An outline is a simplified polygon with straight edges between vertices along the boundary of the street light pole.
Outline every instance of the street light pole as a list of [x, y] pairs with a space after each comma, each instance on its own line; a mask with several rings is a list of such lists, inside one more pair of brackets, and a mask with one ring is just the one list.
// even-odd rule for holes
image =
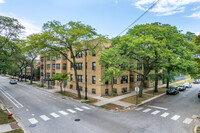
[[85, 100], [87, 100], [87, 74], [86, 61], [86, 57], [87, 57], [86, 53], [87, 49], [85, 49]]

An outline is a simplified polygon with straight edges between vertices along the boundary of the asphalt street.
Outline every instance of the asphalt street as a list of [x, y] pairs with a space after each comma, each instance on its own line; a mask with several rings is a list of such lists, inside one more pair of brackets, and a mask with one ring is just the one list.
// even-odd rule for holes
[[0, 77], [0, 98], [6, 106], [14, 115], [18, 119], [20, 124], [26, 132], [37, 133], [180, 133], [187, 133], [192, 132], [193, 126], [199, 122], [192, 117], [195, 115], [200, 114], [200, 100], [197, 96], [197, 93], [200, 87], [200, 85], [194, 85], [190, 88], [183, 92], [181, 92], [177, 95], [165, 95], [159, 98], [144, 106], [140, 107], [128, 112], [123, 112], [117, 113], [111, 112], [91, 106], [74, 101], [70, 99], [65, 99], [61, 96], [47, 92], [43, 90], [27, 85], [20, 83], [13, 85], [9, 84], [9, 79], [4, 77]]

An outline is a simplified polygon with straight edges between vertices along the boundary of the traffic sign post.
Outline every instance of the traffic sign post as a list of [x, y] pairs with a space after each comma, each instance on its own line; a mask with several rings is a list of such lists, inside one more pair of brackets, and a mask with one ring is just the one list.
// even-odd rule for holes
[[138, 103], [138, 93], [140, 89], [138, 88], [140, 87], [135, 87], [136, 97], [136, 106]]

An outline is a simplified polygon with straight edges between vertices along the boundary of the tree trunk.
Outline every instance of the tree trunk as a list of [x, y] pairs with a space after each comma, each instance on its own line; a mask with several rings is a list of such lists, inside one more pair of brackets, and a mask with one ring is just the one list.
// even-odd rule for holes
[[33, 75], [33, 61], [31, 64], [31, 73], [30, 82], [32, 85]]
[[168, 67], [167, 70], [167, 79], [166, 88], [169, 88], [170, 74], [170, 71]]
[[158, 92], [158, 68], [156, 66], [155, 73], [155, 85], [154, 92]]
[[73, 57], [73, 64], [75, 76], [76, 88], [78, 94], [78, 98], [82, 99], [81, 98], [81, 95], [79, 87], [78, 79], [77, 70], [76, 64], [75, 57]]
[[61, 90], [60, 90], [62, 94], [62, 83], [61, 81], [60, 84], [60, 88]]
[[26, 81], [26, 66], [25, 68], [25, 83]]
[[113, 97], [113, 78], [111, 78], [111, 94]]
[[20, 71], [21, 79], [22, 82], [22, 68]]
[[139, 97], [142, 97], [143, 95], [144, 82], [145, 81], [144, 77], [145, 78], [143, 74], [141, 77], [141, 82], [139, 88]]

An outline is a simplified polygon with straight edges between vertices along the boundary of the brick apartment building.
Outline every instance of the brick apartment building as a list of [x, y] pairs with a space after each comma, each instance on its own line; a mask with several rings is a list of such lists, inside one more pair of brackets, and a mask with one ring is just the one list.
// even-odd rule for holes
[[[111, 86], [110, 82], [108, 82], [102, 81], [101, 77], [103, 73], [104, 68], [99, 64], [99, 57], [100, 53], [96, 54], [88, 54], [88, 50], [78, 54], [76, 58], [77, 66], [78, 79], [80, 88], [80, 90], [85, 92], [85, 87], [87, 82], [87, 85], [87, 89], [88, 93], [100, 95], [100, 96], [105, 95], [111, 94]], [[66, 85], [68, 89], [71, 89], [76, 90], [76, 87], [74, 75], [74, 71], [71, 63], [65, 59], [65, 57], [61, 55], [56, 55], [58, 56], [41, 56], [41, 76], [42, 74], [44, 78], [51, 78], [54, 74], [61, 73], [66, 73], [66, 72], [70, 73], [70, 75]], [[132, 72], [124, 72], [122, 77], [115, 79], [114, 80], [114, 86], [115, 93], [120, 94], [128, 92], [133, 91], [136, 86], [139, 86], [141, 80], [141, 76], [136, 73]], [[154, 86], [154, 82], [152, 81], [146, 80], [145, 85], [146, 87], [150, 87]], [[138, 71], [142, 71], [143, 67], [139, 64], [137, 64], [137, 69]], [[54, 88], [59, 86], [59, 82], [54, 82]], [[68, 55], [71, 60], [71, 54], [68, 54]], [[163, 82], [159, 81], [159, 85]], [[107, 43], [106, 46], [110, 46]], [[86, 59], [85, 57], [86, 54]], [[85, 71], [86, 68], [86, 73]], [[85, 80], [87, 81], [86, 83]]]

